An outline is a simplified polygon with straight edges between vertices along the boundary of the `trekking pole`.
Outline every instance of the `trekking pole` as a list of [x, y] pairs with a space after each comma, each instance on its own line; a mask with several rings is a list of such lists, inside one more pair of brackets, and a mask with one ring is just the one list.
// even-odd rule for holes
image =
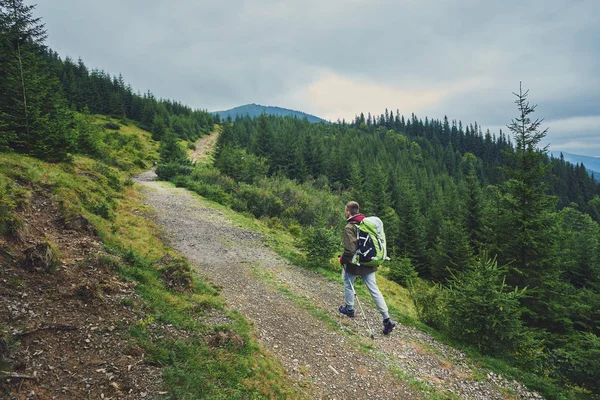
[[359, 300], [353, 284], [347, 274], [346, 274], [345, 278], [348, 279], [348, 283], [349, 282], [353, 292], [354, 296], [363, 316], [365, 322], [370, 335], [370, 339], [374, 339], [374, 335], [367, 318], [363, 308]]

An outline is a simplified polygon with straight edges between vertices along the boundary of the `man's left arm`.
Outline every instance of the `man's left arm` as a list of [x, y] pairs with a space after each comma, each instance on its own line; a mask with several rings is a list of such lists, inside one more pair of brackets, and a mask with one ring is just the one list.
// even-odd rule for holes
[[358, 244], [356, 234], [356, 228], [353, 224], [348, 224], [344, 230], [344, 252], [342, 256], [342, 263], [344, 264], [351, 263], [353, 257], [357, 249]]

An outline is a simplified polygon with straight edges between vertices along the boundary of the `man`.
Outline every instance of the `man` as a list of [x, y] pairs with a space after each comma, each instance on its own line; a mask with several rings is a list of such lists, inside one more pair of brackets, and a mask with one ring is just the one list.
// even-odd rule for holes
[[360, 276], [367, 287], [377, 307], [383, 318], [383, 335], [389, 335], [397, 324], [390, 319], [387, 306], [385, 300], [378, 287], [376, 281], [375, 272], [378, 266], [368, 266], [352, 264], [351, 262], [358, 247], [357, 232], [357, 225], [366, 217], [359, 213], [359, 205], [356, 201], [351, 201], [346, 204], [345, 211], [347, 220], [347, 224], [344, 229], [344, 253], [340, 258], [340, 262], [343, 266], [345, 271], [344, 278], [344, 289], [345, 305], [339, 307], [339, 312], [353, 318], [355, 313], [354, 306], [354, 294], [353, 287], [356, 277]]

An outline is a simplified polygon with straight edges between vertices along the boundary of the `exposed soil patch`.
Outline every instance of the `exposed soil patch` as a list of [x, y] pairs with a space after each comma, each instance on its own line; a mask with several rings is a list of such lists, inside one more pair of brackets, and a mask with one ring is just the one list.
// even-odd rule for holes
[[[115, 263], [105, 251], [99, 239], [91, 234], [86, 224], [74, 225], [82, 229], [67, 228], [61, 219], [59, 210], [44, 193], [34, 193], [28, 208], [20, 214], [26, 224], [21, 231], [21, 241], [0, 237], [0, 335], [4, 343], [0, 357], [1, 370], [6, 372], [0, 376], [0, 399], [136, 399], [160, 397], [160, 369], [145, 363], [145, 354], [133, 344], [127, 332], [136, 322], [141, 303], [134, 293], [134, 284], [121, 281], [110, 267]], [[55, 261], [52, 254], [59, 256]]]
[[197, 161], [208, 157], [209, 152], [213, 150], [220, 131], [220, 127], [215, 130], [208, 135], [200, 139], [196, 143], [196, 147], [189, 156], [193, 162], [197, 162]]
[[[241, 313], [252, 322], [260, 343], [276, 355], [298, 385], [311, 387], [318, 398], [339, 399], [411, 399], [427, 397], [423, 392], [407, 383], [406, 379], [426, 385], [430, 391], [448, 392], [465, 399], [499, 399], [523, 398], [540, 399], [539, 395], [529, 392], [516, 382], [510, 382], [496, 375], [478, 372], [462, 353], [437, 342], [430, 336], [413, 328], [399, 325], [389, 337], [381, 335], [381, 319], [368, 299], [360, 299], [365, 303], [370, 325], [377, 331], [375, 340], [368, 339], [365, 328], [357, 317], [354, 322], [336, 311], [343, 300], [342, 283], [328, 281], [316, 274], [289, 264], [266, 246], [266, 240], [258, 234], [236, 226], [220, 212], [210, 208], [198, 197], [182, 189], [173, 188], [166, 184], [149, 181], [146, 174], [141, 184], [145, 186], [146, 202], [156, 210], [156, 220], [163, 227], [168, 241], [192, 262], [202, 276], [220, 287], [228, 305]], [[397, 378], [393, 371], [399, 371], [405, 378]], [[326, 317], [315, 317], [317, 311]]]

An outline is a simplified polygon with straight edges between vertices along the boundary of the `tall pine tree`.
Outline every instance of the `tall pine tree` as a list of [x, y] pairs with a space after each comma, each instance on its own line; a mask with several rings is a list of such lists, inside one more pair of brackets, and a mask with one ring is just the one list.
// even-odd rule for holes
[[531, 120], [530, 116], [536, 109], [527, 101], [528, 91], [523, 92], [521, 85], [519, 93], [515, 93], [519, 115], [508, 127], [514, 136], [516, 147], [514, 153], [509, 154], [511, 164], [505, 170], [508, 180], [502, 186], [502, 205], [505, 211], [504, 230], [505, 237], [501, 238], [499, 259], [510, 266], [506, 281], [513, 286], [529, 287], [531, 296], [526, 302], [529, 309], [529, 320], [532, 325], [545, 327], [544, 316], [548, 308], [552, 307], [547, 296], [558, 277], [552, 262], [553, 237], [551, 215], [555, 203], [554, 198], [548, 195], [545, 180], [545, 176], [549, 166], [546, 162], [546, 148], [540, 149], [537, 146], [547, 133], [547, 129], [540, 130], [541, 120]]

